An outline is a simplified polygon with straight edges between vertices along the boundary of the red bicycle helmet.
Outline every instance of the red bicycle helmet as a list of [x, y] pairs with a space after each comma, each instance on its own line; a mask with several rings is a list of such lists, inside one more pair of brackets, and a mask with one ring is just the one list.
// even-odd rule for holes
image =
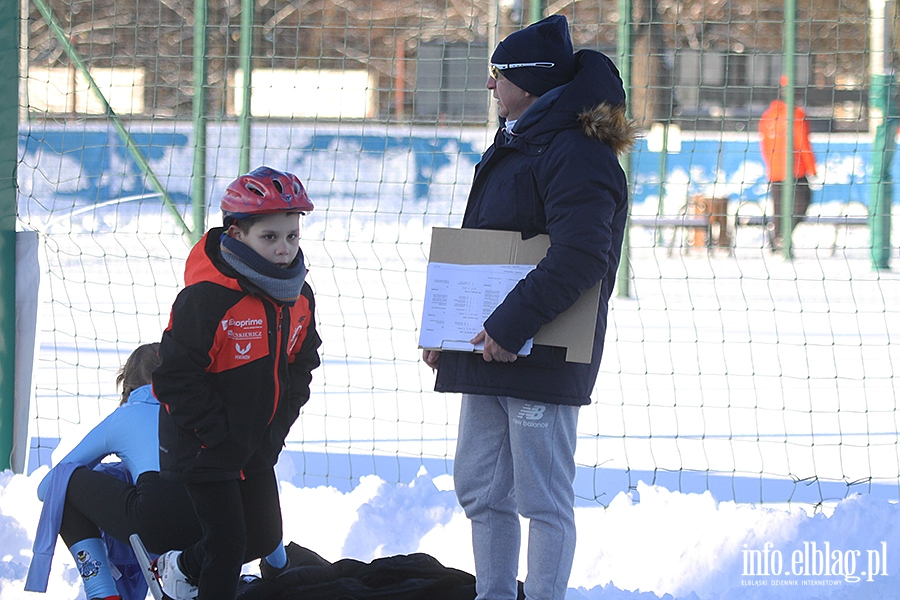
[[300, 181], [293, 173], [284, 172], [265, 166], [261, 166], [246, 174], [239, 177], [228, 185], [221, 202], [221, 210], [226, 220], [237, 220], [251, 216], [286, 211], [307, 213], [315, 209]]

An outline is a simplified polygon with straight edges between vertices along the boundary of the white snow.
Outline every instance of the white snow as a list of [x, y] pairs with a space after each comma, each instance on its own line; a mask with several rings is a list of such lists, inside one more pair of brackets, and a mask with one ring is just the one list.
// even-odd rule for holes
[[[619, 493], [607, 507], [577, 507], [576, 516], [579, 537], [568, 599], [586, 599], [675, 597], [679, 599], [860, 598], [877, 600], [895, 598], [900, 567], [900, 511], [897, 504], [865, 495], [855, 495], [837, 504], [830, 515], [810, 513], [798, 507], [763, 507], [717, 501], [707, 492], [699, 495], [674, 492], [639, 482], [633, 494]], [[354, 490], [343, 493], [332, 487], [300, 488], [282, 480], [281, 489], [286, 541], [295, 541], [332, 561], [348, 557], [367, 561], [380, 556], [426, 551], [447, 566], [474, 572], [468, 521], [457, 504], [447, 475], [433, 479], [424, 469], [409, 483], [387, 484], [375, 476], [364, 476]], [[0, 599], [41, 598], [22, 591], [40, 506], [35, 488], [47, 470], [45, 466], [29, 475], [0, 474]], [[73, 561], [61, 541], [57, 548], [47, 597], [56, 600], [84, 598]], [[769, 572], [757, 560], [748, 570], [745, 556], [762, 557], [768, 543]], [[825, 571], [821, 561], [827, 548], [829, 571]], [[784, 573], [772, 573], [779, 563]]]
[[[720, 600], [895, 598], [900, 587], [900, 527], [896, 385], [899, 280], [893, 272], [874, 272], [869, 263], [867, 230], [801, 224], [795, 238], [796, 259], [790, 262], [765, 250], [759, 227], [738, 230], [735, 253], [683, 246], [684, 232], [632, 228], [631, 297], [612, 299], [606, 347], [594, 403], [580, 415], [576, 517], [579, 535], [569, 600], [652, 599]], [[290, 434], [289, 447], [278, 467], [286, 538], [333, 560], [426, 551], [446, 565], [474, 572], [469, 525], [457, 503], [449, 473], [455, 444], [458, 398], [430, 393], [434, 375], [419, 361], [416, 343], [431, 226], [458, 226], [477, 153], [486, 136], [470, 131], [455, 141], [440, 137], [442, 162], [424, 164], [411, 146], [368, 151], [362, 132], [319, 130], [332, 146], [314, 149], [309, 130], [266, 128], [255, 163], [286, 164], [304, 180], [317, 208], [304, 222], [302, 245], [316, 294], [324, 362], [313, 378], [313, 398]], [[135, 345], [160, 339], [189, 246], [157, 200], [83, 210], [91, 202], [146, 192], [121, 156], [108, 168], [53, 153], [47, 144], [20, 167], [21, 225], [43, 232], [40, 340], [30, 437], [62, 438], [55, 460], [115, 405], [114, 372]], [[40, 507], [35, 490], [47, 467], [26, 475], [0, 474], [0, 600], [42, 597], [22, 592]], [[677, 210], [687, 195], [712, 189], [760, 196], [759, 167], [744, 150], [719, 171], [712, 152], [672, 157], [666, 209]], [[815, 203], [812, 210], [837, 215], [861, 194], [859, 156], [850, 163], [836, 150], [822, 157], [829, 177], [813, 183], [815, 194], [843, 194], [843, 200]], [[191, 186], [186, 137], [158, 159], [168, 189], [183, 200]], [[84, 597], [72, 559], [59, 544], [46, 598], [65, 600]], [[647, 154], [645, 172], [636, 179], [636, 215], [657, 212], [656, 155]], [[225, 185], [237, 151], [232, 136], [221, 144], [211, 188]], [[900, 232], [900, 218], [894, 214], [894, 240]]]

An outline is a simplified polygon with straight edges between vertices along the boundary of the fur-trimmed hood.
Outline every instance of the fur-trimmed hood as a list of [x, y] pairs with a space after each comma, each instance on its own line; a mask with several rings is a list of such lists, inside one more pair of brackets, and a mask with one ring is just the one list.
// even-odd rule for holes
[[581, 124], [585, 136], [595, 138], [611, 147], [618, 156], [631, 151], [635, 145], [638, 133], [637, 126], [633, 120], [628, 119], [624, 105], [612, 106], [606, 103], [602, 103], [589, 110], [585, 110], [578, 115], [578, 119]]
[[597, 51], [583, 50], [575, 53], [576, 71], [573, 80], [544, 94], [523, 114], [514, 127], [515, 135], [535, 143], [542, 143], [548, 136], [565, 129], [581, 128], [585, 136], [596, 139], [606, 144], [618, 155], [628, 152], [634, 147], [638, 134], [636, 124], [626, 116], [624, 88], [617, 69], [607, 56]]

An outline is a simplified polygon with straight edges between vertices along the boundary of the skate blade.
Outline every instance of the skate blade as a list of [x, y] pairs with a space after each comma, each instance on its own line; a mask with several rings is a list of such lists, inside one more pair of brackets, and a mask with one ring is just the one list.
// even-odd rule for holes
[[146, 549], [138, 534], [130, 535], [129, 540], [138, 562], [141, 568], [141, 571], [148, 585], [149, 591], [155, 600], [164, 600], [168, 597], [164, 595], [156, 573]]

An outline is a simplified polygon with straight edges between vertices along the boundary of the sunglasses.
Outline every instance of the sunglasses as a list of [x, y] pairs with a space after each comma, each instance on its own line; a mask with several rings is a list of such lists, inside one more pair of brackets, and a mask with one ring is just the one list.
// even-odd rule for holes
[[556, 64], [552, 62], [530, 62], [526, 63], [509, 63], [503, 64], [491, 63], [489, 66], [490, 75], [495, 79], [499, 79], [503, 77], [502, 72], [509, 69], [513, 69], [530, 67], [541, 68], [553, 68]]

